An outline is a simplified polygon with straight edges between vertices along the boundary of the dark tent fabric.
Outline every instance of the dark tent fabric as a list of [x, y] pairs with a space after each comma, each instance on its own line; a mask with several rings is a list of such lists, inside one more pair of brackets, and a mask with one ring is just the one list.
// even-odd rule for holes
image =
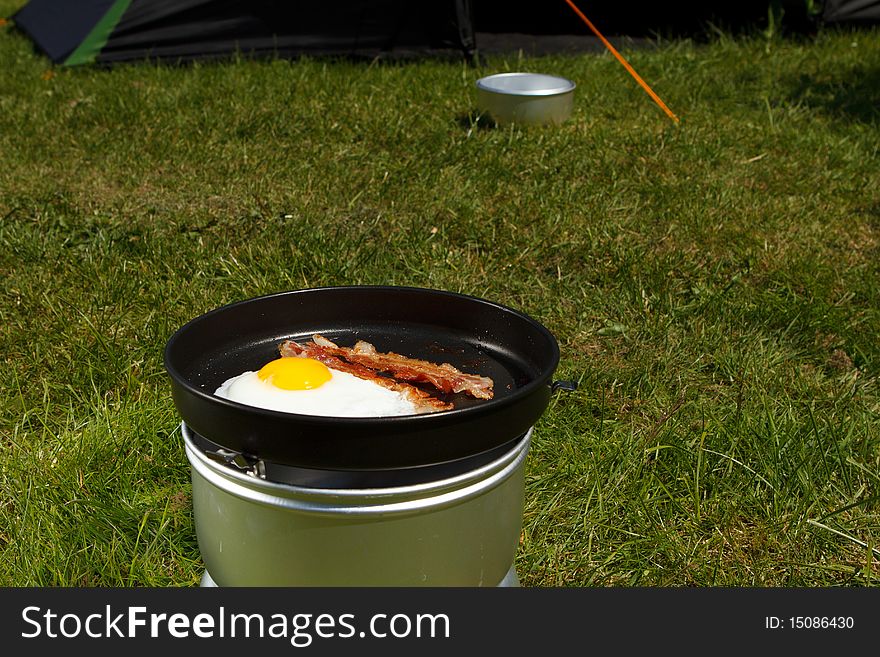
[[[560, 35], [591, 41], [588, 50], [602, 50], [565, 2], [551, 3], [517, 0], [338, 0], [332, 3], [309, 0], [31, 0], [11, 18], [55, 64], [70, 65], [95, 63], [106, 64], [143, 59], [182, 61], [229, 56], [234, 53], [288, 57], [311, 55], [402, 58], [428, 54], [452, 54], [474, 60], [478, 47], [487, 46], [485, 52], [524, 50], [523, 43], [559, 40]], [[740, 0], [735, 4], [672, 5], [645, 0], [615, 3], [608, 2], [580, 3], [606, 35], [692, 34], [710, 23], [723, 26], [754, 25], [766, 20], [768, 0]], [[880, 22], [880, 0], [824, 0], [818, 22], [830, 25], [855, 25]], [[779, 0], [790, 22], [796, 6], [805, 11], [803, 0]], [[566, 38], [558, 48], [585, 48]], [[540, 52], [541, 48], [530, 46], [525, 50]]]
[[475, 48], [470, 0], [434, 0], [426, 3], [403, 0], [337, 0], [331, 3], [308, 0], [80, 0], [32, 0], [13, 16], [14, 23], [56, 64], [112, 63], [139, 59], [186, 60], [225, 56], [232, 54], [294, 56], [314, 54], [362, 57], [395, 56], [404, 57], [416, 54], [453, 52], [472, 57]]
[[875, 23], [880, 22], [880, 0], [826, 0], [822, 13], [822, 21], [826, 23]]

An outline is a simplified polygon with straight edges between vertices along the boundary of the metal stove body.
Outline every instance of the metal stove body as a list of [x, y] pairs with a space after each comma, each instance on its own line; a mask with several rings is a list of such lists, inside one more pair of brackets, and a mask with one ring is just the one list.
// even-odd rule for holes
[[198, 446], [192, 432], [182, 423], [186, 454], [191, 466], [196, 535], [206, 570], [201, 586], [519, 586], [514, 560], [521, 533], [524, 493], [524, 465], [531, 438], [531, 430], [497, 458], [456, 475], [404, 485], [365, 488], [304, 486], [267, 479], [265, 463], [256, 462], [235, 464]]

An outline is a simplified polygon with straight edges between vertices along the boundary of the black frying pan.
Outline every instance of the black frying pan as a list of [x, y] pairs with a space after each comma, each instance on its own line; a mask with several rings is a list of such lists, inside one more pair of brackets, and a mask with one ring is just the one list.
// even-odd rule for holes
[[[382, 470], [419, 467], [448, 463], [488, 452], [522, 436], [543, 413], [549, 402], [553, 375], [559, 360], [559, 346], [551, 333], [535, 320], [510, 308], [479, 298], [442, 291], [409, 287], [359, 286], [306, 289], [264, 296], [218, 308], [187, 323], [172, 335], [165, 348], [165, 366], [170, 376], [174, 404], [188, 428], [226, 449], [283, 465], [338, 470]], [[341, 346], [350, 346], [360, 339], [373, 343], [377, 349], [437, 362], [447, 362], [464, 371], [493, 378], [495, 397], [487, 401], [474, 400], [462, 393], [450, 397], [455, 410], [419, 415], [376, 418], [332, 418], [263, 410], [214, 396], [213, 392], [222, 382], [247, 370], [257, 370], [278, 355], [278, 344], [285, 339], [306, 340], [318, 332]]]

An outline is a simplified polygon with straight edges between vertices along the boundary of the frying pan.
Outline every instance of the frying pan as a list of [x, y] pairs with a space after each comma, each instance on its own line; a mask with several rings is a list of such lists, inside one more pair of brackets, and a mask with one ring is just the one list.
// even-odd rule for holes
[[[186, 426], [210, 442], [242, 455], [287, 466], [347, 471], [416, 468], [466, 461], [480, 454], [491, 454], [525, 434], [547, 408], [554, 384], [551, 380], [560, 358], [557, 341], [542, 324], [514, 309], [476, 297], [432, 289], [389, 286], [347, 286], [296, 290], [263, 296], [220, 307], [183, 324], [167, 341], [164, 357], [175, 405]], [[460, 393], [445, 398], [454, 403], [454, 410], [419, 415], [359, 418], [324, 417], [264, 410], [215, 396], [214, 391], [226, 380], [279, 357], [278, 346], [285, 339], [305, 341], [318, 333], [344, 347], [365, 339], [378, 349], [439, 363], [448, 362], [463, 371], [493, 378], [495, 398], [479, 401]]]

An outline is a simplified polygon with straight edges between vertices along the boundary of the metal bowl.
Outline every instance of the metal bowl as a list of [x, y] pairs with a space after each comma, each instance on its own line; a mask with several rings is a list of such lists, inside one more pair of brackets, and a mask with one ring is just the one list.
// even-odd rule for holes
[[490, 115], [497, 124], [517, 123], [534, 125], [557, 124], [563, 123], [572, 114], [575, 82], [562, 77], [535, 73], [514, 72], [493, 75], [479, 79], [476, 83], [479, 108]]

